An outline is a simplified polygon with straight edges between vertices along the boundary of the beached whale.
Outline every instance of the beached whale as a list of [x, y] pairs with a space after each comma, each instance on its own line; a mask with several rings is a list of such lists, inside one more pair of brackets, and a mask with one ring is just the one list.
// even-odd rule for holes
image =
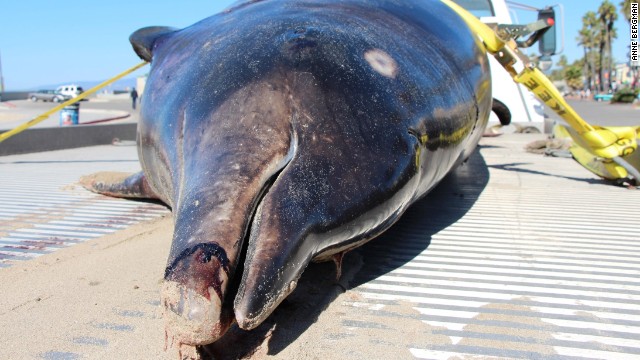
[[215, 342], [235, 320], [242, 329], [256, 328], [293, 289], [310, 261], [335, 261], [339, 268], [343, 254], [380, 234], [392, 225], [413, 202], [424, 195], [473, 152], [485, 128], [492, 103], [488, 60], [482, 45], [455, 13], [438, 1], [364, 0], [257, 0], [240, 2], [227, 10], [184, 29], [153, 27], [137, 30], [130, 39], [138, 56], [152, 63], [143, 96], [137, 142], [142, 171], [125, 179], [98, 174], [81, 180], [88, 189], [108, 195], [160, 199], [173, 209], [175, 229], [161, 297], [169, 335], [181, 344], [200, 345]]

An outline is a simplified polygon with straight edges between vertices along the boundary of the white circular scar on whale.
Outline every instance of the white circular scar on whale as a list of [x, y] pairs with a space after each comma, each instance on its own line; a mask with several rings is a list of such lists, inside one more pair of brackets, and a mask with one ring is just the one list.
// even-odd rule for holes
[[397, 74], [398, 70], [398, 65], [394, 59], [388, 54], [384, 51], [380, 49], [372, 49], [365, 52], [364, 57], [369, 64], [375, 71], [384, 76], [390, 78], [395, 78]]

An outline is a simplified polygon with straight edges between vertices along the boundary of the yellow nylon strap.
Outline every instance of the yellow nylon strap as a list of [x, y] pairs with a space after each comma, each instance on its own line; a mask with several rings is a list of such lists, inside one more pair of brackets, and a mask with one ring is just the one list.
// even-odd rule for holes
[[0, 143], [10, 137], [19, 133], [47, 119], [52, 114], [91, 95], [110, 84], [135, 71], [147, 64], [147, 62], [143, 62], [125, 71], [110, 79], [105, 81], [94, 87], [80, 94], [76, 97], [60, 104], [40, 115], [28, 121], [9, 131], [0, 134]]
[[[619, 156], [628, 156], [636, 150], [637, 146], [635, 129], [630, 127], [622, 128], [616, 128], [592, 126], [579, 116], [564, 99], [548, 78], [538, 69], [525, 64], [524, 69], [519, 74], [515, 71], [512, 63], [507, 64], [498, 61], [511, 75], [515, 81], [524, 85], [568, 123], [575, 131], [580, 139], [575, 139], [590, 150], [594, 154], [603, 158], [612, 159]], [[488, 51], [493, 54], [503, 51], [514, 55], [512, 60], [522, 62], [527, 58], [517, 52], [513, 41], [506, 42], [498, 37], [494, 30], [483, 23], [463, 8], [449, 0], [440, 0], [451, 8], [466, 22], [470, 29], [482, 39]]]
[[542, 101], [566, 121], [568, 122], [570, 126], [580, 134], [595, 130], [592, 126], [582, 120], [578, 114], [567, 104], [563, 97], [547, 77], [536, 68], [526, 68], [514, 78], [515, 81], [522, 84], [532, 92]]

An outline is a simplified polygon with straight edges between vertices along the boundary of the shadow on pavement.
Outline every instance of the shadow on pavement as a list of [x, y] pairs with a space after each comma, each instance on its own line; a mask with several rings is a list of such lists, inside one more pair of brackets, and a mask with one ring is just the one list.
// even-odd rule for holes
[[588, 170], [584, 169], [585, 173], [585, 177], [575, 177], [565, 176], [534, 170], [526, 169], [519, 166], [527, 165], [530, 163], [510, 163], [506, 164], [501, 164], [488, 166], [491, 168], [500, 169], [500, 170], [518, 172], [537, 175], [542, 175], [548, 177], [555, 177], [562, 178], [574, 181], [584, 182], [590, 184], [609, 184], [610, 182], [603, 179], [594, 178], [588, 176], [591, 174]]

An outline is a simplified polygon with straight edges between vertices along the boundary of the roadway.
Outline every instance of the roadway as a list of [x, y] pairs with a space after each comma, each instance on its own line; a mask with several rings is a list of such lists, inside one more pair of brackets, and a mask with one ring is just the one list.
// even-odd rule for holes
[[[598, 102], [590, 100], [582, 100], [569, 99], [568, 102], [574, 109], [590, 123], [594, 125], [607, 126], [640, 126], [640, 104], [612, 104], [605, 102]], [[553, 120], [560, 118], [548, 109], [545, 110]]]
[[[116, 119], [112, 123], [137, 122], [138, 116], [138, 111], [131, 108], [131, 101], [128, 94], [120, 95], [103, 95], [96, 97], [92, 97], [87, 101], [80, 102], [80, 110], [79, 123], [85, 123], [99, 120], [110, 119]], [[5, 130], [9, 130], [41, 114], [58, 105], [58, 104], [50, 102], [33, 102], [29, 100], [19, 100], [15, 101], [5, 102], [0, 103], [0, 131]], [[56, 113], [34, 127], [38, 128], [59, 127], [59, 113]]]
[[[597, 102], [590, 100], [582, 100], [568, 99], [569, 104], [582, 116], [589, 122], [595, 125], [609, 126], [613, 125], [624, 126], [631, 126], [640, 124], [640, 104], [611, 104], [604, 102]], [[134, 123], [138, 121], [139, 109], [135, 110], [131, 109], [131, 101], [128, 94], [119, 95], [102, 95], [98, 97], [93, 97], [88, 101], [81, 102], [80, 115], [80, 123], [108, 119], [116, 119], [103, 124], [122, 123]], [[0, 103], [0, 131], [11, 129], [58, 105], [50, 102], [32, 102], [28, 100], [19, 100], [8, 102]], [[54, 127], [59, 126], [59, 114], [55, 114], [36, 126], [37, 128]], [[554, 114], [547, 108], [546, 113], [552, 121], [559, 120], [558, 116]]]

